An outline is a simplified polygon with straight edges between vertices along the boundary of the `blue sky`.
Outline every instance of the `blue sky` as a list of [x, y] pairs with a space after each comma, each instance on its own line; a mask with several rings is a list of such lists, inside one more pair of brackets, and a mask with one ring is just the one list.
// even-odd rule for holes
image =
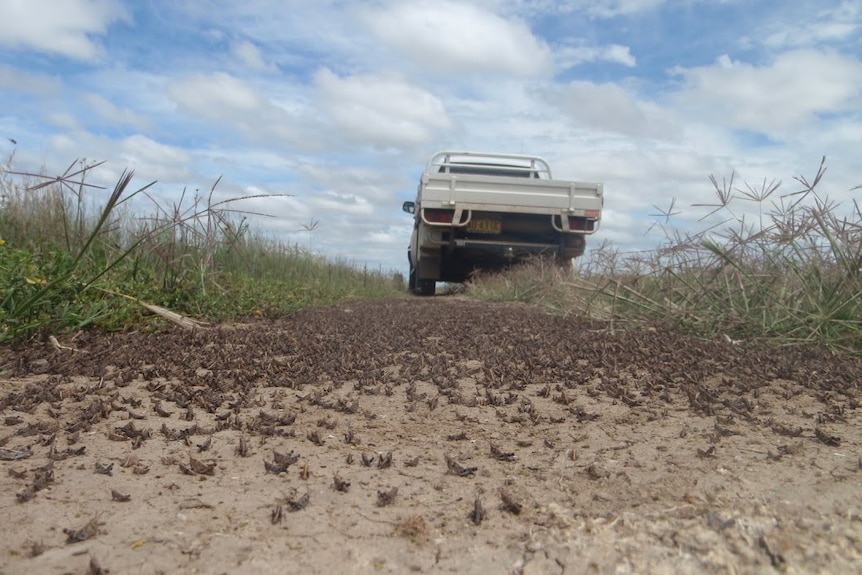
[[[242, 206], [274, 216], [254, 223], [256, 229], [362, 264], [403, 271], [411, 221], [399, 206], [413, 197], [423, 164], [435, 150], [447, 148], [538, 154], [550, 160], [556, 177], [605, 183], [606, 209], [603, 228], [591, 242], [611, 241], [625, 250], [653, 246], [662, 239], [648, 215], [676, 198], [681, 222], [694, 221], [704, 213], [690, 204], [711, 202], [709, 175], [728, 176], [735, 170], [739, 181], [783, 180], [785, 194], [797, 190], [793, 175], [812, 175], [824, 154], [830, 167], [823, 192], [846, 203], [862, 180], [862, 5], [859, 0], [586, 0], [360, 1], [184, 0], [0, 0], [0, 157], [14, 153], [14, 169], [60, 171], [77, 158], [107, 161], [95, 177], [110, 183], [125, 167], [134, 168], [141, 184], [157, 179], [156, 196], [163, 202], [178, 201], [183, 188], [208, 190], [219, 175], [218, 199], [257, 194], [293, 194], [289, 197], [244, 201]], [[311, 221], [320, 221], [312, 235], [302, 229]]]

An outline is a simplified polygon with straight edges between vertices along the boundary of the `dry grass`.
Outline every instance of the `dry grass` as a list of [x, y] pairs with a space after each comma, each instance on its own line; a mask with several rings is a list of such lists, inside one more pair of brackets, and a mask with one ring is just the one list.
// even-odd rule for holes
[[[468, 292], [480, 298], [525, 301], [556, 311], [616, 322], [663, 322], [701, 335], [723, 335], [733, 339], [763, 339], [782, 344], [820, 345], [847, 352], [862, 353], [862, 210], [855, 200], [848, 206], [839, 205], [817, 192], [826, 171], [824, 160], [813, 179], [796, 178], [799, 190], [781, 195], [781, 182], [764, 182], [760, 186], [736, 185], [733, 178], [720, 182], [711, 176], [715, 202], [692, 206], [707, 210], [703, 230], [683, 231], [673, 226], [672, 216], [680, 214], [673, 201], [657, 223], [666, 240], [659, 249], [626, 254], [606, 241], [577, 261], [576, 273], [563, 272], [542, 260], [535, 260], [498, 276], [477, 276], [469, 285]], [[719, 225], [707, 223], [720, 217]]]

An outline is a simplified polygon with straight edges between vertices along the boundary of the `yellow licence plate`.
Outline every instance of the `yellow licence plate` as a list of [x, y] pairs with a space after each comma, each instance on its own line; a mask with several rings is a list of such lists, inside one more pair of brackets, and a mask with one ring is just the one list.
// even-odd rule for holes
[[502, 224], [501, 220], [489, 219], [472, 219], [467, 225], [467, 231], [470, 232], [488, 234], [501, 234], [502, 228]]

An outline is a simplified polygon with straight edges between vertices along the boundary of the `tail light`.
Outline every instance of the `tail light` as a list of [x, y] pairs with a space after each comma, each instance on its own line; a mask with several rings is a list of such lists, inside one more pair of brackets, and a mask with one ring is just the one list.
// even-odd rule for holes
[[594, 231], [596, 219], [574, 216], [569, 216], [568, 220], [569, 222], [569, 229], [573, 231]]
[[425, 209], [423, 212], [423, 216], [426, 221], [432, 223], [451, 223], [454, 215], [453, 210], [439, 209]]

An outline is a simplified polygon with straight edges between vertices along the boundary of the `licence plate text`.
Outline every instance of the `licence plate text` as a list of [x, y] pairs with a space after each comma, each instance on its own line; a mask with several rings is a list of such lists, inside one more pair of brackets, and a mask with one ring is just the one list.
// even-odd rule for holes
[[467, 225], [467, 231], [470, 232], [486, 234], [501, 234], [502, 228], [502, 224], [501, 220], [489, 219], [472, 219]]

